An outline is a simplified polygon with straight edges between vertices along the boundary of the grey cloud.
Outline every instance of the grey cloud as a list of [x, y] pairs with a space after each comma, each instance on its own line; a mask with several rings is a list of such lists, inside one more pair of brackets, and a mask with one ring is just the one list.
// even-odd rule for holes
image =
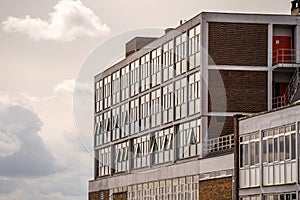
[[21, 180], [9, 179], [1, 179], [0, 177], [0, 186], [1, 184], [0, 190], [0, 194], [8, 194], [13, 192], [19, 187], [25, 183]]
[[30, 177], [43, 176], [51, 174], [56, 172], [61, 169], [56, 163], [55, 159], [46, 147], [38, 133], [41, 129], [42, 123], [38, 116], [32, 111], [28, 109], [18, 105], [8, 106], [0, 111], [0, 129], [3, 131], [8, 132], [12, 135], [16, 136], [21, 142], [21, 146], [18, 152], [10, 156], [0, 157], [0, 176], [9, 177]]

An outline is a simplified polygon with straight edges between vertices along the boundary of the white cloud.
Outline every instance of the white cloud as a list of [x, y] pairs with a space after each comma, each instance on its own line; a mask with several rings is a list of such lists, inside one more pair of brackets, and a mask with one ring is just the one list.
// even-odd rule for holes
[[73, 79], [69, 79], [71, 80], [65, 80], [61, 83], [60, 83], [54, 87], [54, 92], [59, 93], [69, 93], [73, 94], [75, 85], [75, 80]]
[[42, 40], [67, 41], [71, 41], [81, 36], [88, 36], [92, 37], [103, 34], [107, 34], [110, 30], [110, 29], [107, 25], [102, 23], [92, 10], [84, 5], [80, 0], [60, 0], [55, 6], [53, 12], [49, 14], [49, 20], [44, 20], [40, 18], [34, 18], [28, 15], [24, 18], [8, 17], [6, 21], [2, 22], [3, 29], [7, 32], [18, 32], [23, 33], [27, 35], [31, 38], [37, 41]]

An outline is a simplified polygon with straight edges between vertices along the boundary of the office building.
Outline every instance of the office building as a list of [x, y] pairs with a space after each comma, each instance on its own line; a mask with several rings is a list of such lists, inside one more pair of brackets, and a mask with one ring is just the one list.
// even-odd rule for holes
[[[243, 122], [253, 118], [241, 121], [236, 119], [235, 115], [249, 115], [288, 105], [296, 100], [300, 94], [298, 87], [300, 55], [300, 17], [285, 15], [212, 13], [203, 12], [174, 29], [167, 29], [165, 34], [159, 38], [149, 38], [137, 37], [126, 44], [126, 58], [95, 76], [95, 178], [89, 182], [89, 200], [109, 199], [148, 200], [172, 200], [195, 199], [207, 200], [248, 199], [257, 194], [261, 197], [265, 190], [253, 190], [249, 187], [261, 187], [261, 176], [256, 175], [252, 186], [252, 165], [242, 163], [240, 167], [234, 167], [239, 161], [239, 144], [234, 146], [238, 137], [243, 145], [248, 140], [240, 139], [237, 126], [242, 131], [241, 135], [252, 132], [249, 127], [243, 128]], [[259, 164], [258, 157], [253, 159], [248, 152], [250, 163]], [[264, 170], [261, 165], [255, 172]], [[260, 132], [260, 143], [264, 139]], [[257, 139], [253, 128], [253, 138]], [[253, 146], [250, 141], [249, 149]], [[291, 192], [291, 199], [295, 196]], [[289, 138], [293, 139], [290, 133]]]

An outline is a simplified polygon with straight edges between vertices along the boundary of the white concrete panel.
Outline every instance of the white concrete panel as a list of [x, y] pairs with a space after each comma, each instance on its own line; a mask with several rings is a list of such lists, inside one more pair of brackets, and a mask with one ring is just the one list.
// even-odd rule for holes
[[264, 166], [263, 169], [263, 185], [268, 185], [268, 184], [269, 180], [268, 182], [269, 178], [269, 173], [268, 166]]
[[111, 177], [101, 179], [91, 182], [90, 183], [90, 192], [95, 191], [111, 188], [122, 187], [130, 185], [160, 180], [186, 176], [193, 175], [202, 174], [210, 172], [226, 170], [233, 169], [234, 163], [234, 158], [233, 154], [216, 157], [198, 160], [190, 161], [182, 163], [174, 163], [157, 168], [151, 169], [145, 169], [138, 172], [134, 170], [132, 173], [124, 175], [125, 174], [119, 175], [121, 176], [115, 175]]
[[240, 125], [239, 127], [240, 131], [240, 135], [260, 130], [269, 129], [267, 128], [275, 127], [291, 123], [298, 121], [300, 121], [300, 105], [295, 105], [297, 106], [294, 106], [279, 110], [275, 112], [268, 112], [264, 114], [257, 115], [254, 117], [244, 119], [240, 121]]

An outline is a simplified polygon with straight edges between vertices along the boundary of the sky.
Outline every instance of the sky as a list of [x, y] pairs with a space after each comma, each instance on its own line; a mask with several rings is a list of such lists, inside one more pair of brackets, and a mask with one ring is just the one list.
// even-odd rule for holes
[[[124, 43], [136, 34], [152, 36], [160, 36], [165, 28], [178, 26], [180, 20], [189, 19], [203, 11], [290, 14], [290, 0], [254, 0], [250, 1], [232, 0], [221, 1], [195, 0], [182, 1], [176, 0], [154, 0], [150, 1], [140, 0], [111, 0], [107, 1], [99, 0], [28, 0], [24, 1], [16, 0], [0, 0], [0, 200], [30, 200], [34, 199], [45, 200], [82, 200], [87, 199], [88, 180], [92, 179], [93, 172], [92, 138], [93, 132], [92, 121], [93, 95], [90, 87], [86, 88], [79, 80], [84, 79], [92, 80], [94, 75], [104, 70], [107, 66], [123, 56]], [[77, 106], [84, 105], [88, 108], [86, 113], [82, 114]]]

